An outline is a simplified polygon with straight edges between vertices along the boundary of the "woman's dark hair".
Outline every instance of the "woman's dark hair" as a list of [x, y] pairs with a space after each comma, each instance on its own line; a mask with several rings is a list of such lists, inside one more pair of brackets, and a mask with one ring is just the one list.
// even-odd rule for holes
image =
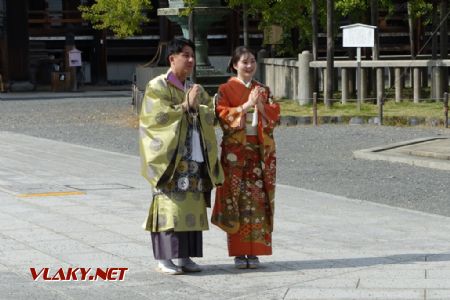
[[241, 57], [246, 54], [251, 54], [256, 58], [254, 51], [253, 51], [247, 47], [243, 46], [239, 46], [234, 50], [233, 55], [232, 55], [227, 68], [227, 72], [231, 72], [235, 74], [237, 73], [237, 72], [234, 67], [235, 64], [237, 64]]
[[184, 46], [189, 46], [195, 53], [195, 47], [194, 43], [190, 40], [183, 38], [174, 38], [168, 43], [167, 50], [167, 55], [166, 59], [169, 65], [170, 65], [169, 56], [175, 54], [181, 53], [183, 50]]

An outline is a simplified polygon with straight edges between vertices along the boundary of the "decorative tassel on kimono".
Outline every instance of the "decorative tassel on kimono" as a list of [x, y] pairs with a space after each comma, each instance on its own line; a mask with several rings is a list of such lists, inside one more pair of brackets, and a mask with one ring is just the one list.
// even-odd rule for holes
[[[200, 135], [198, 131], [199, 130], [198, 125], [198, 111], [194, 112], [193, 113], [188, 111], [188, 112], [192, 119], [192, 123], [191, 142], [190, 140], [192, 152], [191, 155], [192, 160], [198, 162], [204, 162], [204, 159], [201, 146], [200, 139]], [[192, 89], [193, 83], [191, 82], [185, 81], [185, 85], [184, 88], [187, 98], [189, 104], [189, 95], [188, 97], [191, 87]]]
[[252, 121], [252, 122], [251, 126], [253, 127], [257, 127], [258, 123], [258, 110], [256, 105], [255, 104], [254, 111]]

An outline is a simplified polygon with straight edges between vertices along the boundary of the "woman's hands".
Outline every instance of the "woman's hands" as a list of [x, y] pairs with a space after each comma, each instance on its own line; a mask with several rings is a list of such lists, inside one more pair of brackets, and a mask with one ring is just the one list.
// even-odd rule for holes
[[250, 93], [248, 101], [243, 104], [242, 108], [245, 112], [256, 105], [259, 111], [263, 111], [264, 109], [264, 104], [266, 100], [267, 96], [266, 94], [266, 90], [264, 87], [256, 86]]

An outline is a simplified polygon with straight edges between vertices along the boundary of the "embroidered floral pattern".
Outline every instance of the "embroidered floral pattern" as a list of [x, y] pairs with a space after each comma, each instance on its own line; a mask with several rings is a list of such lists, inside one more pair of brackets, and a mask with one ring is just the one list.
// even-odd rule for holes
[[184, 192], [209, 192], [212, 188], [212, 183], [206, 178], [209, 178], [206, 169], [206, 164], [190, 160], [191, 155], [190, 138], [189, 140], [190, 133], [188, 133], [188, 137], [186, 140], [186, 144], [183, 150], [183, 156], [178, 164], [171, 181], [167, 182], [165, 186], [160, 189], [160, 192], [166, 193], [173, 192], [171, 193]]
[[150, 148], [155, 151], [160, 151], [163, 146], [163, 142], [162, 140], [158, 138], [154, 138], [150, 143]]
[[161, 125], [162, 125], [166, 124], [169, 120], [169, 115], [167, 113], [163, 112], [159, 112], [155, 117], [156, 122]]
[[[251, 135], [247, 134], [246, 129], [239, 126], [241, 122], [235, 121], [243, 117], [239, 107], [246, 102], [252, 89], [262, 85], [254, 81], [250, 88], [245, 87], [239, 80], [233, 77], [227, 83], [220, 86], [218, 99], [216, 107], [216, 114], [223, 132], [221, 164], [224, 170], [225, 180], [222, 186], [217, 188], [215, 204], [212, 215], [212, 223], [218, 226], [228, 233], [228, 248], [230, 256], [247, 255], [268, 255], [272, 253], [271, 233], [273, 229], [274, 202], [276, 173], [275, 144], [273, 137], [273, 131], [280, 114], [279, 104], [268, 101], [264, 104], [265, 115], [258, 114], [258, 123]], [[247, 113], [244, 118], [251, 116]]]

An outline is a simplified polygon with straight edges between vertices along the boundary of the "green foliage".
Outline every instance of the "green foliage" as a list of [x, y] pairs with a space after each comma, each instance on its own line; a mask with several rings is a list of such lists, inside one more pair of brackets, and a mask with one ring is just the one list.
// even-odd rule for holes
[[90, 21], [95, 29], [111, 29], [115, 35], [120, 38], [131, 36], [141, 31], [141, 24], [149, 21], [149, 20], [145, 13], [146, 10], [151, 10], [152, 6], [150, 0], [96, 0], [96, 3], [91, 6], [79, 6], [83, 19]]
[[189, 8], [191, 8], [195, 6], [197, 4], [197, 0], [184, 0], [185, 6]]
[[[366, 17], [369, 15], [370, 7], [370, 0], [337, 0], [335, 5], [337, 11], [341, 16], [345, 17], [349, 17], [352, 22], [365, 22]], [[394, 4], [392, 0], [384, 0], [378, 1], [379, 8], [387, 10], [389, 15], [394, 9]], [[422, 0], [413, 0], [416, 1], [424, 1]]]
[[411, 0], [407, 3], [409, 3], [411, 10], [411, 14], [413, 18], [414, 19], [419, 18], [428, 14], [429, 15], [432, 11], [433, 5], [427, 1], [421, 0]]
[[[364, 20], [367, 14], [370, 9], [370, 0], [337, 0], [335, 6], [336, 4], [336, 9], [342, 16], [347, 17], [356, 22], [360, 22]], [[430, 13], [432, 9], [432, 5], [430, 1], [424, 0], [409, 0], [407, 4], [411, 6], [411, 13], [414, 19], [424, 16]], [[380, 9], [384, 9], [388, 11], [388, 16], [392, 13], [395, 7], [395, 3], [399, 3], [397, 1], [389, 0], [382, 0], [377, 2]], [[406, 19], [408, 16], [405, 16]]]
[[[278, 55], [291, 56], [301, 51], [301, 47], [310, 45], [311, 38], [311, 0], [228, 0], [228, 6], [233, 7], [238, 7], [245, 4], [250, 15], [257, 16], [261, 19], [260, 26], [262, 30], [272, 25], [280, 25], [283, 29], [283, 44], [276, 47]], [[83, 19], [90, 21], [96, 29], [111, 29], [116, 36], [121, 38], [131, 36], [141, 31], [141, 24], [149, 21], [145, 12], [152, 9], [151, 0], [98, 0], [91, 6], [79, 6]], [[336, 12], [342, 17], [348, 18], [353, 22], [367, 22], [370, 6], [370, 0], [335, 0]], [[428, 16], [432, 8], [430, 1], [422, 0], [409, 0], [411, 12], [414, 18]], [[324, 29], [326, 24], [326, 0], [317, 0], [319, 23]], [[393, 11], [395, 1], [391, 0], [378, 0], [379, 8]], [[182, 15], [189, 14], [192, 8], [196, 5], [198, 0], [184, 0], [186, 8]], [[295, 48], [296, 41], [292, 40], [291, 29], [298, 29], [300, 37], [300, 49]]]
[[365, 0], [340, 0], [336, 1], [335, 6], [336, 10], [342, 14], [340, 15], [347, 16], [354, 16], [354, 17], [365, 13], [369, 7], [369, 3]]
[[311, 1], [305, 0], [228, 0], [228, 5], [231, 7], [235, 7], [243, 5], [247, 5], [249, 15], [258, 16], [261, 20], [259, 26], [262, 31], [272, 25], [280, 25], [283, 29], [283, 45], [276, 48], [278, 55], [289, 56], [298, 53], [299, 48], [294, 50], [292, 38], [290, 34], [291, 29], [297, 28], [301, 37], [306, 40], [309, 40], [311, 33], [311, 28], [310, 9]]
[[179, 15], [182, 16], [188, 16], [192, 13], [192, 9], [193, 9], [195, 5], [197, 5], [198, 0], [183, 0], [185, 8], [184, 10], [180, 10]]

